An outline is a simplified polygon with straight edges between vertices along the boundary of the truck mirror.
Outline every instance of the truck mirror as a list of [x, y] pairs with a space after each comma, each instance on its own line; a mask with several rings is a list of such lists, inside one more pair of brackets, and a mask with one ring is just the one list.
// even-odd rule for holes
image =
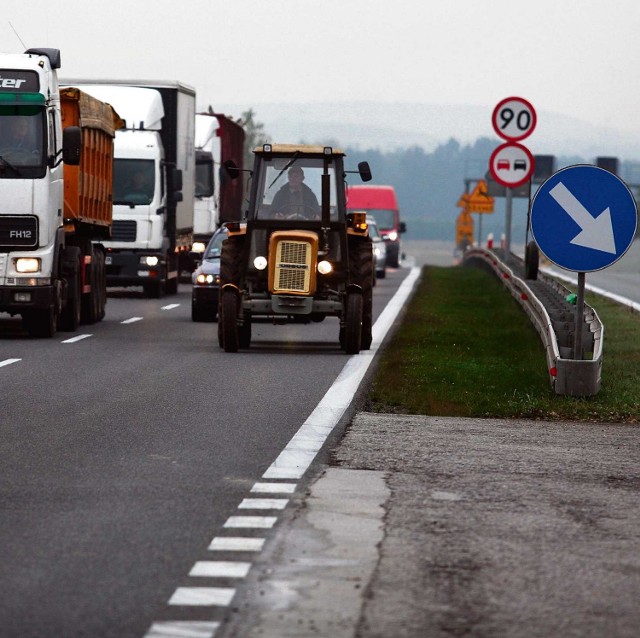
[[175, 203], [183, 201], [183, 193], [180, 191], [173, 191], [170, 195], [171, 200]]
[[400, 222], [399, 227], [399, 232], [401, 233], [405, 233], [406, 231], [406, 223], [404, 222]]
[[361, 178], [363, 182], [367, 182], [371, 180], [372, 176], [370, 168], [368, 162], [364, 161], [358, 164], [358, 170]]
[[231, 179], [237, 179], [240, 173], [240, 171], [236, 165], [233, 160], [228, 159], [223, 164], [225, 170]]
[[67, 126], [63, 131], [63, 147], [62, 151], [64, 164], [72, 165], [76, 166], [80, 164], [81, 150], [81, 141], [82, 135], [81, 128], [76, 126]]

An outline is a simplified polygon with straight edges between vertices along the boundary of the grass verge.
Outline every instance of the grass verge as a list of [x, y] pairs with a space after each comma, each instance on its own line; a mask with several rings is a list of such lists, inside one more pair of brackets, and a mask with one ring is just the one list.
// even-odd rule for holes
[[577, 398], [556, 395], [550, 386], [545, 355], [540, 337], [519, 305], [507, 292], [498, 279], [479, 269], [458, 267], [441, 268], [428, 266], [424, 269], [421, 281], [400, 327], [383, 353], [366, 405], [368, 411], [448, 416], [584, 420], [610, 422], [639, 422], [640, 412], [640, 317], [625, 307], [600, 296], [587, 295], [586, 302], [596, 309], [605, 327], [604, 356], [601, 391], [594, 397]]

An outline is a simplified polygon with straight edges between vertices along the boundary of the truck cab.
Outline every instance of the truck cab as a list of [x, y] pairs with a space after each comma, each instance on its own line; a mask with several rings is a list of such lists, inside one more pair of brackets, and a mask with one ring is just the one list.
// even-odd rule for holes
[[347, 207], [349, 211], [364, 211], [375, 219], [383, 239], [386, 244], [388, 265], [392, 267], [398, 267], [402, 253], [401, 242], [401, 235], [406, 232], [406, 223], [400, 220], [400, 212], [394, 187], [387, 185], [354, 185], [347, 188]]

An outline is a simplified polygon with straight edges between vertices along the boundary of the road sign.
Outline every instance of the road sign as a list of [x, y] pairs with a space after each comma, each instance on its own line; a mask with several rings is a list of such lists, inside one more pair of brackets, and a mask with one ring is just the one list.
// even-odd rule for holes
[[533, 131], [537, 122], [537, 118], [535, 110], [531, 104], [525, 99], [518, 97], [509, 97], [498, 103], [493, 112], [492, 117], [492, 122], [495, 132], [501, 137], [506, 140], [514, 142], [521, 140], [529, 136]]
[[622, 257], [631, 245], [635, 236], [637, 224], [637, 209], [634, 197], [625, 183], [611, 172], [593, 165], [576, 165], [558, 171], [541, 185], [534, 197], [531, 210], [531, 227], [533, 235], [541, 251], [555, 264], [571, 271], [588, 272], [600, 270], [609, 266]]
[[492, 177], [498, 182], [506, 187], [516, 187], [528, 181], [533, 173], [535, 165], [535, 161], [533, 156], [527, 148], [520, 144], [508, 142], [497, 147], [493, 152], [490, 159], [489, 166]]
[[459, 200], [457, 206], [464, 208], [465, 212], [486, 213], [494, 213], [494, 201], [493, 197], [488, 196], [487, 189], [487, 184], [483, 179], [477, 181], [472, 193], [464, 193]]

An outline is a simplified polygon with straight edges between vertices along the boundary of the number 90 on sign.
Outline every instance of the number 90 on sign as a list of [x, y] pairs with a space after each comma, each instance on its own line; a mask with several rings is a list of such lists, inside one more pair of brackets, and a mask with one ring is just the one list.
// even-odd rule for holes
[[492, 119], [493, 128], [498, 135], [504, 139], [510, 141], [518, 141], [524, 139], [532, 133], [536, 125], [537, 119], [535, 110], [531, 104], [525, 99], [518, 97], [511, 97], [503, 100], [496, 106], [493, 112]]

